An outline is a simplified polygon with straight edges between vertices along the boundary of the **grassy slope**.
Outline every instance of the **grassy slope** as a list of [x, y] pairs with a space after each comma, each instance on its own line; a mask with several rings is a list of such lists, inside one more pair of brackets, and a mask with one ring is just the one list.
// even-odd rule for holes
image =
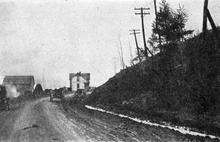
[[220, 110], [219, 85], [219, 69], [220, 69], [218, 61], [220, 60], [219, 47], [214, 44], [215, 43], [211, 33], [209, 33], [207, 40], [203, 43], [200, 36], [198, 36], [184, 43], [180, 44], [173, 43], [168, 45], [164, 45], [164, 54], [158, 55], [153, 58], [151, 58], [144, 62], [123, 70], [110, 79], [103, 85], [95, 89], [93, 93], [87, 98], [87, 96], [84, 103], [117, 112], [123, 113], [129, 115], [134, 115], [146, 119], [150, 119], [154, 121], [167, 121], [177, 125], [184, 125], [207, 131], [210, 133], [220, 135], [220, 116], [219, 114]]

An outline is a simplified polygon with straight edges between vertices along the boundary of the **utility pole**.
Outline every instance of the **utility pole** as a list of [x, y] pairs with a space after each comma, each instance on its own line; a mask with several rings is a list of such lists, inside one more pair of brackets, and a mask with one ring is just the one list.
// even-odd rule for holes
[[203, 39], [205, 39], [207, 28], [207, 19], [208, 19], [210, 23], [213, 30], [214, 36], [217, 42], [219, 37], [218, 33], [217, 28], [212, 17], [208, 8], [208, 0], [205, 0], [204, 2], [203, 17]]
[[208, 4], [208, 0], [204, 0], [204, 4], [203, 15], [203, 29], [202, 30], [203, 34], [203, 38], [205, 38], [206, 33], [207, 29], [207, 16]]
[[216, 39], [217, 41], [219, 37], [218, 33], [217, 28], [211, 15], [209, 11], [209, 9], [207, 9], [207, 17], [212, 27], [214, 35]]
[[144, 15], [149, 14], [151, 14], [149, 12], [147, 13], [144, 12], [144, 10], [148, 10], [151, 8], [146, 8], [140, 7], [142, 8], [136, 8], [133, 10], [141, 10], [141, 12], [139, 13], [135, 13], [135, 15], [141, 15], [142, 28], [143, 36], [144, 45], [145, 51], [145, 56], [148, 57], [148, 55], [147, 50], [151, 55], [152, 56], [153, 56], [152, 52], [149, 50], [146, 44], [145, 34], [144, 25]]
[[161, 39], [160, 30], [158, 28], [158, 16], [157, 11], [156, 0], [154, 0], [155, 13], [156, 19], [156, 28], [158, 33], [159, 39], [159, 46], [161, 46]]
[[138, 44], [136, 34], [139, 34], [140, 33], [139, 30], [132, 29], [134, 30], [130, 30], [130, 31], [134, 32], [129, 34], [133, 34], [135, 38], [135, 40], [137, 51], [138, 56], [140, 63], [141, 61], [141, 57], [140, 56]]

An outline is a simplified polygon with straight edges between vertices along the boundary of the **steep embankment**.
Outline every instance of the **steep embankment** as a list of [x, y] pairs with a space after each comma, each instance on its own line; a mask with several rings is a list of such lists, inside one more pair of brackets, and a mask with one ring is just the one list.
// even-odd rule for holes
[[219, 62], [220, 58], [219, 45], [213, 37], [212, 33], [210, 31], [205, 41], [203, 40], [201, 34], [183, 43], [171, 43], [167, 45], [163, 45], [162, 48], [163, 52], [152, 57], [141, 63], [123, 70], [110, 79], [103, 85], [95, 89], [93, 93], [86, 99], [85, 103], [93, 106], [112, 111], [121, 113], [132, 116], [137, 116], [143, 119], [149, 119], [156, 122], [163, 121], [170, 122], [175, 125], [183, 125], [198, 129], [216, 135], [220, 135], [220, 100], [219, 96], [220, 92], [220, 80], [219, 76], [220, 67]]

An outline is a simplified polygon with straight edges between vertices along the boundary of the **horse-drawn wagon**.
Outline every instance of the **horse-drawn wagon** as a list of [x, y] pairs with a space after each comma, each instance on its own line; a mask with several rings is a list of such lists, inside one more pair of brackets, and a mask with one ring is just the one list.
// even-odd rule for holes
[[57, 98], [61, 99], [61, 102], [63, 100], [65, 96], [64, 95], [66, 92], [66, 88], [64, 88], [66, 87], [62, 88], [51, 90], [50, 95], [50, 101], [53, 101], [53, 98]]

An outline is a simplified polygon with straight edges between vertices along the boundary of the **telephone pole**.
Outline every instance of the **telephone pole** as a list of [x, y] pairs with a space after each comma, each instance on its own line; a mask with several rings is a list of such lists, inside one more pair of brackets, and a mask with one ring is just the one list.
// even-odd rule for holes
[[140, 56], [138, 44], [136, 34], [140, 34], [139, 30], [138, 30], [132, 29], [134, 30], [130, 30], [130, 31], [134, 32], [129, 34], [133, 34], [135, 38], [135, 40], [137, 51], [138, 56], [140, 63], [141, 61], [141, 57]]
[[214, 35], [216, 39], [217, 41], [219, 37], [219, 35], [217, 29], [217, 28], [211, 15], [209, 9], [207, 9], [207, 17], [210, 23], [213, 30]]
[[149, 50], [146, 44], [145, 34], [144, 25], [144, 15], [149, 14], [151, 14], [149, 12], [147, 13], [144, 12], [144, 10], [148, 10], [151, 8], [146, 8], [140, 7], [142, 8], [136, 8], [133, 10], [141, 10], [140, 13], [135, 13], [135, 15], [141, 15], [142, 28], [143, 36], [144, 45], [145, 51], [145, 56], [148, 57], [148, 55], [147, 50], [151, 55], [152, 56], [153, 56], [152, 52]]
[[206, 33], [207, 29], [207, 16], [208, 4], [208, 0], [205, 0], [204, 3], [203, 16], [203, 29], [202, 30], [203, 34], [203, 38], [205, 38]]
[[159, 39], [159, 44], [161, 47], [161, 39], [160, 30], [158, 28], [158, 16], [157, 11], [156, 0], [154, 0], [155, 13], [156, 19], [156, 28], [158, 33]]
[[204, 4], [203, 15], [203, 39], [205, 39], [207, 28], [207, 19], [208, 19], [210, 23], [213, 30], [214, 36], [216, 40], [217, 41], [219, 37], [219, 35], [217, 29], [217, 28], [212, 17], [208, 8], [208, 0], [204, 0]]

